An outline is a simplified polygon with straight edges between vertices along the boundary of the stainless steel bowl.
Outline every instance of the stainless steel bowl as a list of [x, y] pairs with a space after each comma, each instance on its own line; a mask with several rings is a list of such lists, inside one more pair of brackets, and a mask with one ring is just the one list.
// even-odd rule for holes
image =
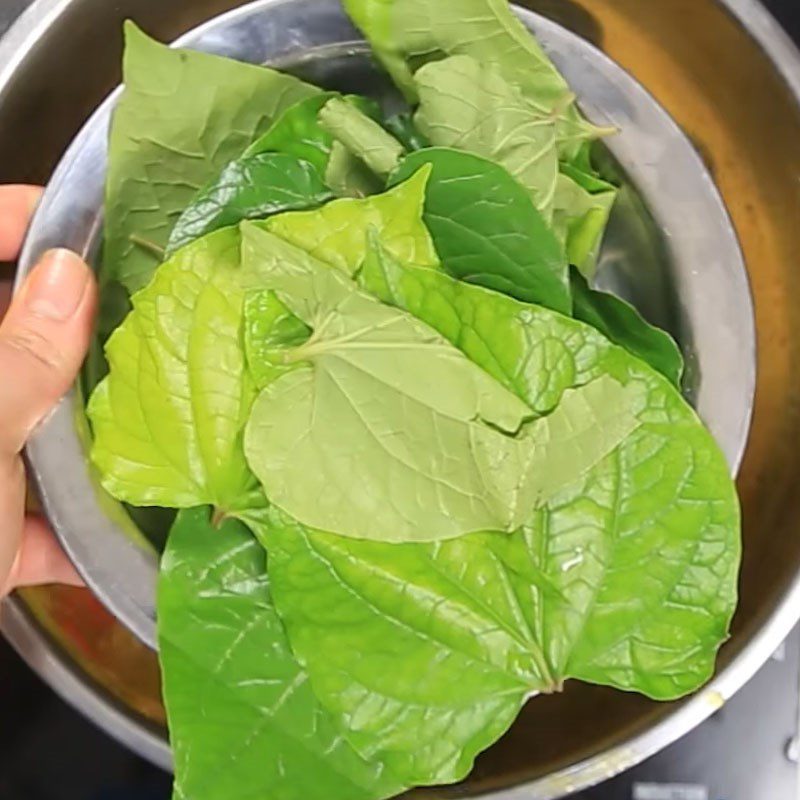
[[[495, 798], [554, 797], [623, 769], [687, 731], [719, 706], [761, 664], [795, 620], [800, 543], [789, 535], [798, 510], [790, 493], [797, 454], [791, 443], [798, 430], [794, 367], [797, 284], [791, 266], [800, 251], [799, 231], [791, 221], [800, 209], [793, 179], [799, 158], [797, 91], [728, 8], [709, 0], [652, 0], [644, 6], [637, 0], [562, 1], [555, 5], [563, 21], [594, 40], [660, 98], [690, 134], [711, 164], [741, 238], [755, 295], [760, 348], [759, 391], [754, 428], [740, 483], [746, 513], [744, 582], [736, 635], [723, 653], [721, 673], [709, 689], [686, 703], [659, 707], [637, 697], [576, 685], [561, 696], [533, 702], [504, 742], [485, 755], [466, 786], [424, 793], [428, 796], [491, 794]], [[61, 58], [99, 48], [97, 65], [118, 59], [118, 41], [110, 38], [121, 14], [96, 0], [66, 0], [55, 7], [50, 24], [32, 38], [16, 63], [0, 73], [0, 163], [7, 170], [29, 170], [16, 179], [45, 173], [74, 128], [74, 109], [90, 109], [103, 87], [90, 83], [114, 77], [97, 69], [74, 86]], [[67, 620], [50, 593], [26, 594], [27, 613], [18, 602], [11, 611], [28, 614], [18, 631], [33, 622], [46, 625], [56, 640], [49, 652], [63, 665], [77, 654], [78, 678], [85, 668], [104, 688], [86, 694], [109, 707], [109, 693], [122, 701], [125, 725], [109, 722], [117, 736], [135, 737], [137, 746], [166, 754], [157, 730], [143, 723], [143, 714], [158, 725], [162, 716], [153, 692], [154, 661], [116, 626], [89, 625], [88, 619], [101, 619], [96, 609], [77, 608]], [[164, 39], [192, 18], [202, 18], [227, 3], [195, 2], [170, 11], [160, 3], [129, 1], [126, 10]], [[756, 5], [736, 2], [737, 10], [760, 23], [754, 35], [773, 42], [786, 65], [797, 56]], [[32, 106], [31, 99], [53, 96], [52, 127], [42, 130], [40, 118], [30, 136], [20, 135], [43, 108]], [[138, 682], [125, 667], [132, 663], [146, 664], [147, 682]], [[62, 105], [60, 92], [48, 94], [49, 80], [79, 102]], [[84, 652], [78, 654], [71, 628], [82, 623]], [[746, 312], [730, 330], [748, 326]], [[97, 37], [97, 29], [109, 32], [109, 38]]]

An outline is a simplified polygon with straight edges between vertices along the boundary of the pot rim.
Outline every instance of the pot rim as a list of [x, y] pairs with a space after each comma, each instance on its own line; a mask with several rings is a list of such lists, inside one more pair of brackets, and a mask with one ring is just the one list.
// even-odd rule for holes
[[[551, 800], [600, 783], [634, 766], [684, 736], [718, 710], [748, 681], [777, 649], [800, 619], [800, 575], [799, 571], [769, 617], [724, 669], [705, 687], [649, 729], [635, 734], [601, 754], [594, 755], [544, 777], [507, 789], [483, 791], [474, 796], [501, 800]], [[171, 761], [168, 742], [151, 725], [127, 715], [109, 698], [99, 693], [87, 677], [78, 673], [63, 653], [54, 654], [52, 643], [26, 610], [20, 597], [10, 597], [0, 607], [0, 630], [26, 662], [64, 699], [90, 718], [110, 735], [163, 768], [169, 768]], [[800, 51], [778, 22], [759, 0], [714, 0], [743, 27], [773, 65], [794, 97], [800, 106]], [[35, 0], [0, 41], [0, 104], [19, 66], [70, 6], [74, 0]], [[237, 14], [238, 6], [226, 14]]]

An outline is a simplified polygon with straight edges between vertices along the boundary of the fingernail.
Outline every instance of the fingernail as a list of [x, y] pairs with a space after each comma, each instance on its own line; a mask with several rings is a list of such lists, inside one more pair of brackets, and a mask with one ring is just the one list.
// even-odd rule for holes
[[24, 291], [24, 298], [27, 308], [35, 315], [57, 321], [66, 321], [76, 312], [85, 294], [90, 278], [89, 269], [78, 255], [66, 249], [56, 249], [47, 252], [28, 277]]

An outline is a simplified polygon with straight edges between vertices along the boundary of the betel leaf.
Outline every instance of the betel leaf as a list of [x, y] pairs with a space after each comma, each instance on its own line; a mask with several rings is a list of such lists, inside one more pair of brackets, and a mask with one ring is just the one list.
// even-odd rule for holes
[[[312, 686], [349, 743], [364, 757], [381, 759], [392, 773], [409, 785], [452, 783], [468, 775], [475, 756], [499, 738], [509, 728], [529, 693], [537, 657], [521, 629], [505, 585], [493, 580], [502, 572], [495, 570], [484, 584], [466, 585], [458, 572], [476, 574], [467, 559], [448, 572], [439, 569], [432, 555], [440, 548], [460, 548], [464, 538], [436, 545], [403, 544], [387, 545], [313, 532], [272, 511], [270, 525], [256, 529], [270, 554], [268, 568], [275, 601], [295, 654], [307, 663]], [[505, 597], [505, 608], [493, 608], [490, 601]]]
[[[566, 393], [557, 409], [545, 419], [528, 422], [534, 414], [526, 405], [427, 325], [359, 290], [350, 278], [255, 225], [243, 226], [243, 262], [312, 332], [302, 344], [280, 348], [285, 365], [303, 365], [274, 379], [256, 400], [246, 429], [244, 450], [270, 501], [302, 523], [343, 535], [385, 541], [433, 541], [483, 529], [514, 530], [555, 491], [574, 480], [614, 449], [638, 424], [635, 411], [639, 398], [609, 378]], [[374, 258], [389, 258], [375, 250]]]
[[[277, 119], [269, 130], [249, 147], [245, 154], [251, 155], [264, 152], [282, 152], [294, 155], [315, 165], [324, 179], [325, 184], [339, 197], [361, 197], [381, 190], [382, 184], [356, 156], [351, 153], [320, 125], [319, 112], [328, 101], [340, 95], [331, 91], [306, 98], [288, 109]], [[347, 95], [341, 100], [351, 107], [371, 118], [380, 115], [376, 105], [371, 99], [355, 95]]]
[[576, 267], [589, 279], [594, 275], [602, 241], [612, 209], [617, 197], [616, 187], [592, 193], [566, 174], [559, 174], [554, 200], [553, 225], [556, 234], [564, 244], [569, 262]]
[[268, 131], [251, 144], [245, 152], [245, 157], [270, 152], [286, 153], [313, 164], [322, 175], [326, 169], [333, 139], [330, 134], [320, 126], [318, 116], [320, 109], [337, 94], [329, 91], [320, 93], [303, 99], [288, 108], [277, 118]]
[[245, 325], [244, 344], [249, 372], [259, 390], [263, 388], [285, 372], [304, 367], [301, 362], [287, 363], [284, 356], [286, 348], [298, 347], [308, 340], [312, 332], [311, 328], [294, 315], [273, 291], [253, 291], [248, 294], [245, 300], [244, 325]]
[[398, 794], [403, 787], [380, 762], [363, 760], [339, 734], [312, 691], [306, 674], [292, 655], [281, 622], [272, 603], [267, 580], [264, 550], [241, 523], [228, 519], [218, 527], [212, 526], [208, 507], [181, 511], [170, 533], [161, 566], [158, 588], [158, 619], [159, 649], [175, 770], [175, 800], [263, 800], [266, 796], [288, 800], [377, 800]]
[[[96, 435], [91, 457], [101, 472], [104, 487], [116, 498], [134, 505], [185, 507], [209, 504], [229, 513], [260, 499], [261, 491], [250, 497], [257, 484], [246, 464], [242, 450], [242, 432], [256, 391], [245, 363], [241, 337], [245, 292], [262, 287], [259, 276], [241, 268], [239, 229], [226, 228], [187, 245], [158, 269], [152, 283], [133, 297], [133, 310], [106, 345], [112, 373], [95, 389], [87, 410]], [[421, 174], [385, 194], [363, 200], [337, 200], [314, 212], [285, 212], [262, 223], [349, 273], [357, 269], [365, 257], [367, 230], [374, 229], [391, 253], [424, 264], [436, 263], [436, 255], [422, 219], [426, 174]], [[286, 318], [285, 310], [276, 307], [276, 317]]]
[[680, 387], [684, 364], [680, 349], [668, 333], [648, 323], [633, 306], [614, 295], [592, 289], [577, 269], [573, 268], [571, 274], [574, 310], [574, 317], [593, 326], [610, 340], [640, 358], [666, 377], [676, 387]]
[[408, 155], [390, 179], [390, 185], [405, 180], [424, 164], [430, 164], [432, 171], [427, 183], [424, 217], [443, 267], [452, 276], [569, 314], [571, 309], [568, 267], [563, 248], [534, 206], [527, 192], [500, 166], [479, 156], [447, 148], [430, 148]]
[[676, 388], [646, 364], [610, 342], [592, 328], [548, 310], [456, 281], [436, 270], [397, 267], [396, 263], [367, 263], [361, 279], [385, 301], [395, 303], [425, 320], [534, 408], [553, 407], [566, 387], [584, 384], [605, 374], [625, 384], [641, 383], [648, 399], [639, 417], [643, 424], [608, 458], [589, 473], [582, 486], [568, 488], [533, 516], [531, 543], [543, 575], [529, 591], [540, 620], [548, 620], [544, 633], [555, 676], [576, 678], [642, 692], [658, 699], [670, 699], [694, 690], [712, 674], [716, 650], [725, 637], [736, 602], [736, 582], [741, 550], [738, 498], [724, 456], [714, 440]]
[[493, 68], [466, 56], [455, 56], [423, 66], [414, 76], [419, 91], [420, 103], [414, 119], [417, 126], [433, 145], [461, 149], [482, 156], [503, 166], [530, 194], [536, 207], [549, 223], [552, 217], [559, 167], [553, 118], [540, 116], [532, 110], [517, 87], [509, 83]]
[[413, 122], [413, 113], [407, 112], [400, 112], [389, 117], [384, 122], [385, 128], [410, 152], [416, 151], [430, 146], [430, 142], [419, 132]]
[[159, 262], [174, 223], [196, 194], [257, 137], [266, 130], [277, 115], [302, 98], [318, 93], [318, 89], [287, 75], [272, 70], [206, 54], [170, 48], [152, 41], [130, 22], [125, 25], [126, 49], [123, 69], [125, 89], [112, 118], [105, 202], [105, 233], [103, 280], [119, 280], [130, 292], [145, 286]]
[[338, 141], [333, 141], [330, 156], [325, 174], [325, 182], [338, 197], [345, 197], [363, 198], [381, 191], [383, 187], [382, 181], [359, 159]]
[[367, 235], [372, 229], [378, 234], [382, 245], [395, 257], [408, 262], [429, 266], [438, 265], [438, 259], [428, 231], [422, 219], [429, 168], [423, 168], [409, 180], [381, 194], [364, 198], [345, 198], [333, 201], [316, 210], [283, 213], [267, 220], [262, 224], [266, 229], [323, 261], [351, 275], [361, 266], [367, 251]]
[[157, 270], [151, 283], [132, 297], [133, 310], [105, 345], [111, 371], [90, 397], [87, 412], [95, 434], [91, 457], [101, 473], [103, 486], [116, 498], [134, 505], [180, 507], [209, 504], [228, 512], [246, 506], [256, 485], [242, 453], [242, 430], [256, 392], [248, 375], [240, 340], [244, 295], [249, 280], [240, 267], [240, 234], [235, 227], [216, 232], [185, 247]]
[[332, 98], [319, 112], [319, 124], [359, 159], [375, 174], [384, 179], [395, 169], [404, 151], [403, 146], [373, 119], [342, 98]]
[[269, 569], [275, 601], [296, 656], [304, 663], [319, 701], [332, 713], [347, 739], [363, 755], [378, 756], [410, 782], [432, 783], [456, 780], [468, 772], [472, 758], [508, 725], [526, 693], [557, 690], [570, 678], [641, 692], [656, 699], [673, 699], [696, 689], [712, 675], [716, 651], [726, 636], [735, 604], [740, 547], [738, 502], [725, 459], [690, 407], [664, 378], [583, 323], [453, 279], [438, 271], [370, 260], [359, 276], [373, 292], [423, 318], [534, 408], [555, 407], [568, 389], [606, 375], [643, 389], [642, 425], [573, 486], [565, 487], [513, 534], [479, 533], [443, 542], [396, 544], [360, 541], [305, 529], [273, 510], [256, 532], [270, 550]]
[[507, 82], [518, 87], [539, 117], [553, 117], [556, 121], [558, 144], [562, 158], [571, 159], [577, 155], [583, 143], [611, 133], [608, 128], [598, 128], [584, 119], [578, 110], [567, 84], [534, 37], [514, 14], [507, 0], [344, 0], [345, 9], [370, 42], [374, 51], [412, 104], [418, 99], [418, 88], [414, 80], [414, 72], [429, 60], [437, 60], [443, 55], [465, 55], [501, 74]]
[[260, 219], [283, 211], [304, 209], [320, 205], [333, 197], [315, 166], [308, 162], [287, 154], [271, 152], [244, 157], [231, 162], [211, 185], [199, 193], [179, 218], [170, 236], [166, 251], [167, 257], [190, 242], [218, 229], [237, 224], [244, 219]]
[[[401, 81], [401, 86], [410, 96], [414, 97], [414, 86], [410, 76], [415, 68], [439, 53], [468, 55], [483, 64], [490, 65], [502, 72], [507, 80], [524, 88], [533, 97], [553, 110], [569, 93], [569, 87], [535, 39], [515, 15], [504, 0], [352, 0], [342, 0], [347, 12], [369, 41], [377, 56], [383, 60], [395, 59], [390, 72]], [[405, 66], [406, 80], [402, 79], [401, 65]]]

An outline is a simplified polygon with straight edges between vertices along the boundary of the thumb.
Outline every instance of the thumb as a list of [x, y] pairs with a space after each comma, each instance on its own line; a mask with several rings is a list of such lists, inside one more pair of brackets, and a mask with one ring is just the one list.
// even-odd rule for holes
[[0, 428], [0, 459], [12, 457], [22, 449], [31, 431], [67, 391], [75, 378], [89, 345], [96, 302], [96, 288], [92, 272], [79, 256], [67, 250], [54, 250], [47, 253], [30, 274], [17, 295], [0, 327], [0, 416], [3, 422]]

